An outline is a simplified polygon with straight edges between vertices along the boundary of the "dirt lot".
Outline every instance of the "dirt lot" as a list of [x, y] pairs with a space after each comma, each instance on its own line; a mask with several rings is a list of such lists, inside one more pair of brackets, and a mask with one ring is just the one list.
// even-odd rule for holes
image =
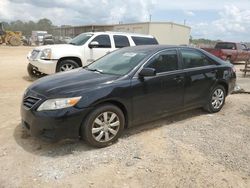
[[[27, 77], [26, 68], [27, 64], [26, 55], [31, 48], [23, 47], [2, 47], [0, 49], [0, 123], [0, 187], [220, 187], [250, 187], [250, 95], [244, 94], [236, 94], [228, 97], [224, 109], [218, 114], [208, 114], [200, 109], [190, 111], [131, 129], [126, 131], [117, 143], [107, 148], [95, 149], [88, 146], [82, 141], [68, 140], [52, 144], [30, 137], [23, 132], [20, 123], [19, 111], [23, 90], [33, 82]], [[250, 77], [244, 79], [244, 86], [250, 85]]]

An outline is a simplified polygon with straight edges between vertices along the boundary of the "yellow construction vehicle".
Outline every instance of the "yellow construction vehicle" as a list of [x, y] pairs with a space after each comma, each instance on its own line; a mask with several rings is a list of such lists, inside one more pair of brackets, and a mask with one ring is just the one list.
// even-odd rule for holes
[[3, 23], [0, 23], [0, 44], [6, 43], [4, 44], [14, 46], [18, 46], [22, 45], [22, 39], [21, 41], [22, 36], [22, 33], [18, 31], [5, 31], [3, 27]]

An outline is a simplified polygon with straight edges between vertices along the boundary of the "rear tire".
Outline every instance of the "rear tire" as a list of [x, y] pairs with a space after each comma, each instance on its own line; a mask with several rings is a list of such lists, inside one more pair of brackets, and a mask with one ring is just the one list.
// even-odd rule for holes
[[44, 76], [46, 75], [43, 73], [42, 73], [36, 69], [33, 65], [29, 63], [27, 67], [27, 69], [28, 73], [31, 78], [40, 78]]
[[105, 147], [110, 145], [116, 141], [120, 136], [124, 129], [125, 121], [124, 115], [122, 111], [117, 107], [113, 105], [109, 104], [99, 106], [90, 113], [87, 117], [81, 129], [81, 135], [86, 142], [91, 145], [95, 147]]
[[217, 85], [210, 93], [208, 101], [205, 107], [203, 108], [207, 111], [211, 113], [215, 113], [220, 111], [224, 105], [226, 96], [226, 92], [224, 87], [221, 85]]
[[67, 71], [72, 70], [79, 67], [78, 63], [73, 60], [69, 59], [65, 59], [65, 60], [60, 61], [57, 66], [56, 71], [57, 72], [63, 72]]

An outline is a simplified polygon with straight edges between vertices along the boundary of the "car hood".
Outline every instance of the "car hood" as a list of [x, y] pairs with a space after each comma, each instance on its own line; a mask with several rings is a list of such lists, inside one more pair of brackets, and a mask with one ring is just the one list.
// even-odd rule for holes
[[52, 51], [54, 50], [58, 50], [59, 48], [59, 50], [71, 48], [75, 48], [79, 47], [74, 45], [68, 44], [56, 44], [54, 45], [46, 45], [40, 46], [35, 48], [35, 50], [39, 50], [40, 51], [46, 49], [51, 49]]
[[60, 59], [62, 57], [72, 56], [79, 57], [79, 59], [82, 55], [83, 53], [82, 48], [83, 47], [74, 45], [68, 44], [58, 44], [54, 45], [48, 45], [42, 46], [35, 48], [35, 50], [40, 51], [41, 51], [45, 49], [51, 49], [52, 53], [52, 59]]
[[103, 74], [96, 72], [89, 71], [82, 68], [79, 68], [74, 70], [62, 73], [58, 73], [53, 75], [47, 76], [38, 80], [31, 85], [28, 89], [39, 94], [43, 95], [47, 97], [62, 96], [71, 95], [69, 94], [75, 95], [79, 93], [85, 93], [89, 91], [89, 90], [96, 89], [102, 87], [104, 87], [111, 83], [115, 81], [119, 78], [119, 76], [104, 74]]

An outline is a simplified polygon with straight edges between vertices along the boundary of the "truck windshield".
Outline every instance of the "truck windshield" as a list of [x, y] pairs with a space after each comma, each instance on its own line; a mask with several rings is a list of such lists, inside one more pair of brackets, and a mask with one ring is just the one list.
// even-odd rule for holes
[[145, 58], [149, 55], [149, 52], [145, 51], [135, 51], [135, 52], [131, 50], [118, 50], [103, 57], [99, 59], [87, 67], [86, 66], [86, 70], [100, 72], [98, 73], [109, 74], [117, 75], [121, 76], [126, 74], [129, 72], [138, 65]]
[[78, 45], [82, 45], [85, 44], [88, 40], [90, 38], [94, 35], [92, 34], [88, 34], [85, 33], [81, 34], [72, 39], [69, 43], [70, 44], [80, 46]]

